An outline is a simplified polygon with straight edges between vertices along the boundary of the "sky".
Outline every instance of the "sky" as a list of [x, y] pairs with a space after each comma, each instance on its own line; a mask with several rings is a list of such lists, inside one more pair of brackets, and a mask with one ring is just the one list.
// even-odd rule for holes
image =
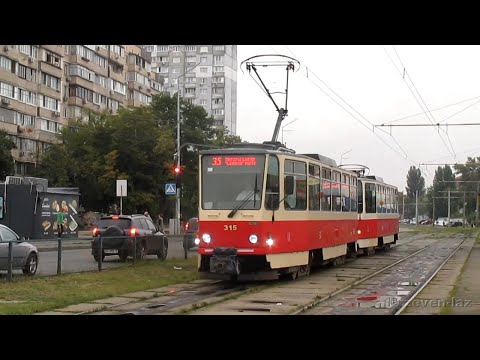
[[[288, 101], [288, 115], [282, 123], [284, 143], [298, 153], [316, 153], [332, 158], [339, 164], [353, 163], [366, 165], [370, 170], [370, 175], [380, 176], [388, 183], [398, 187], [398, 191], [405, 191], [407, 174], [410, 166], [420, 167], [427, 188], [432, 183], [437, 165], [422, 165], [465, 163], [467, 157], [480, 156], [480, 126], [425, 126], [381, 127], [375, 125], [388, 124], [449, 124], [480, 123], [480, 46], [380, 45], [238, 45], [237, 50], [237, 134], [244, 140], [252, 142], [271, 140], [278, 114], [272, 102], [257, 83], [258, 79], [252, 70], [250, 74], [240, 62], [257, 55], [278, 54], [294, 57], [301, 65], [289, 74]], [[284, 92], [286, 83], [286, 67], [257, 67], [261, 77], [270, 92]], [[280, 108], [285, 106], [285, 96], [277, 93], [274, 98]], [[264, 58], [251, 61], [283, 60], [279, 58]], [[282, 130], [277, 139], [282, 140]]]

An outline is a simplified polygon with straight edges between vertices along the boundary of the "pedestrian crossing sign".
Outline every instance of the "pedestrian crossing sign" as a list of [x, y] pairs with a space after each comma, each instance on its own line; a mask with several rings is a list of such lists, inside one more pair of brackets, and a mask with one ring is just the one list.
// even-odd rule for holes
[[165, 194], [168, 195], [176, 195], [176, 184], [174, 183], [168, 183], [166, 184], [165, 185]]

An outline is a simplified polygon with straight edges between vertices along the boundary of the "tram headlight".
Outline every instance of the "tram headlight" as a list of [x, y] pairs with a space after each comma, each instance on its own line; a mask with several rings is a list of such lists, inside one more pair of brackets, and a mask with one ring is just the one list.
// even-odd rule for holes
[[269, 246], [272, 246], [274, 242], [274, 240], [270, 237], [266, 240], [266, 244]]
[[357, 231], [358, 236], [359, 235], [361, 234], [361, 230], [359, 228]]
[[253, 234], [249, 236], [249, 240], [252, 244], [256, 244], [258, 241], [258, 236], [254, 234]]
[[202, 235], [202, 238], [204, 242], [208, 244], [209, 243], [211, 242], [211, 236], [208, 234], [206, 233]]
[[199, 245], [200, 244], [200, 240], [198, 237], [194, 239], [194, 243], [195, 245]]

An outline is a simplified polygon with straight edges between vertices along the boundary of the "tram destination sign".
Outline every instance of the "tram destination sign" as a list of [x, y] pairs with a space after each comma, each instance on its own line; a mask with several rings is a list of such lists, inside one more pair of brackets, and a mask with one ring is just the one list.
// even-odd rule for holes
[[257, 164], [257, 158], [254, 156], [232, 156], [228, 155], [230, 156], [216, 156], [212, 157], [212, 161], [211, 166], [256, 166]]

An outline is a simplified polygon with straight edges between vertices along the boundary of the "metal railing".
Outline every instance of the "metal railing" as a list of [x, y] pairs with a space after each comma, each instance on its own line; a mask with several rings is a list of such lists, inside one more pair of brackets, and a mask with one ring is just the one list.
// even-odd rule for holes
[[[133, 260], [133, 264], [135, 264], [137, 257], [137, 238], [144, 238], [145, 236], [112, 236], [108, 237], [93, 237], [71, 238], [62, 238], [40, 239], [16, 240], [10, 241], [8, 242], [7, 273], [7, 281], [12, 281], [13, 277], [13, 252], [14, 244], [21, 242], [27, 242], [35, 246], [35, 243], [42, 242], [57, 242], [57, 275], [62, 275], [62, 258], [64, 242], [80, 241], [88, 241], [91, 243], [94, 239], [98, 239], [99, 241], [97, 261], [98, 265], [98, 271], [102, 271], [103, 253], [103, 240], [111, 238], [120, 239], [133, 239], [132, 244], [133, 249], [129, 248], [128, 246], [121, 250], [127, 251], [127, 257], [130, 253], [130, 249], [132, 250]], [[90, 249], [97, 251], [92, 245], [90, 245]], [[38, 270], [39, 263], [37, 259], [37, 268]], [[29, 265], [26, 263], [25, 267]]]

